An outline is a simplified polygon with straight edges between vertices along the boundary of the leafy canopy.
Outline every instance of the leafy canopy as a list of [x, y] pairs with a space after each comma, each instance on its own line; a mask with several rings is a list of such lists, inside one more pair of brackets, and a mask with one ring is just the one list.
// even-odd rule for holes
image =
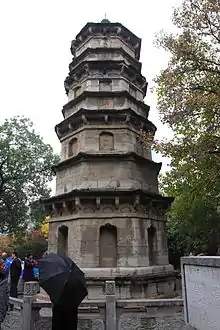
[[47, 185], [53, 179], [53, 174], [51, 170], [51, 166], [58, 161], [58, 156], [54, 154], [51, 146], [44, 143], [41, 137], [34, 131], [33, 126], [29, 119], [21, 117], [15, 117], [7, 120], [0, 126], [0, 232], [5, 232], [14, 233], [22, 230], [27, 227], [28, 221], [28, 214], [29, 206], [35, 201], [41, 197], [48, 196], [50, 190]]
[[173, 22], [178, 30], [177, 35], [162, 33], [157, 37], [157, 44], [170, 53], [170, 59], [167, 68], [161, 71], [160, 75], [156, 78], [156, 88], [158, 99], [158, 107], [161, 118], [174, 132], [174, 138], [170, 141], [163, 141], [159, 148], [162, 153], [171, 158], [171, 171], [162, 178], [162, 186], [165, 193], [176, 196], [176, 200], [173, 205], [169, 221], [169, 232], [170, 238], [179, 237], [178, 243], [189, 252], [191, 248], [198, 252], [200, 249], [215, 250], [220, 243], [220, 239], [217, 234], [220, 229], [219, 212], [220, 182], [220, 57], [220, 0], [184, 0], [180, 8], [174, 9]]

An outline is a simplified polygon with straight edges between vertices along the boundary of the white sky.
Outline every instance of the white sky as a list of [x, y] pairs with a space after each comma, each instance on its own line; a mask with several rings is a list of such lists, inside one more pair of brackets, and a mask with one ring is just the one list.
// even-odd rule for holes
[[[174, 30], [171, 22], [172, 8], [181, 2], [178, 0], [156, 0], [116, 1], [86, 0], [82, 1], [66, 0], [0, 0], [0, 124], [4, 119], [17, 115], [24, 115], [33, 121], [36, 129], [41, 135], [46, 143], [50, 143], [56, 152], [60, 152], [60, 145], [53, 128], [62, 119], [61, 109], [67, 100], [63, 85], [64, 80], [68, 73], [68, 66], [71, 61], [70, 44], [76, 35], [87, 22], [100, 22], [106, 14], [108, 19], [112, 22], [120, 22], [142, 39], [141, 61], [143, 65], [142, 73], [147, 79], [149, 83], [148, 95], [145, 100], [151, 107], [150, 118], [158, 128], [157, 137], [166, 137], [170, 135], [169, 130], [160, 123], [156, 107], [156, 96], [150, 93], [150, 89], [153, 85], [152, 80], [167, 63], [168, 55], [162, 50], [157, 49], [153, 44], [155, 34], [162, 29], [169, 32]], [[161, 157], [154, 155], [154, 160], [161, 161]], [[163, 164], [163, 171], [166, 167], [166, 158]]]

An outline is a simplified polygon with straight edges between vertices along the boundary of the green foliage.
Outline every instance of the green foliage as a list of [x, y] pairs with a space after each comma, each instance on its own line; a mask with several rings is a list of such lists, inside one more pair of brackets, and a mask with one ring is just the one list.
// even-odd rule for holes
[[[30, 219], [32, 226], [34, 230], [39, 230], [41, 225], [45, 218], [46, 214], [44, 207], [40, 201], [41, 200], [37, 200], [32, 203], [31, 202], [30, 209]], [[50, 197], [49, 193], [48, 193], [41, 197], [44, 198], [48, 198]]]
[[44, 143], [41, 137], [33, 130], [33, 125], [28, 119], [21, 117], [14, 117], [4, 122], [0, 127], [0, 220], [0, 232], [13, 233], [17, 233], [22, 231], [27, 227], [28, 221], [27, 213], [31, 204], [42, 196], [48, 196], [50, 190], [47, 184], [53, 179], [53, 174], [51, 170], [51, 166], [58, 161], [58, 157], [54, 155], [51, 146]]
[[14, 248], [18, 254], [21, 259], [24, 259], [27, 253], [31, 253], [35, 259], [37, 259], [41, 258], [44, 252], [47, 251], [48, 243], [46, 239], [42, 235], [38, 234], [35, 234], [38, 232], [31, 232], [33, 233], [28, 233], [25, 238], [21, 239], [19, 239], [15, 242], [15, 246]]
[[205, 252], [215, 253], [220, 244], [219, 234], [220, 228], [219, 214], [220, 172], [220, 118], [219, 114], [220, 90], [220, 5], [218, 0], [184, 0], [181, 7], [174, 11], [173, 22], [179, 32], [175, 35], [160, 34], [157, 39], [158, 45], [170, 53], [170, 58], [167, 68], [160, 73], [156, 80], [156, 86], [158, 98], [158, 107], [161, 118], [174, 132], [174, 138], [170, 141], [163, 141], [160, 145], [160, 149], [164, 155], [171, 158], [171, 171], [162, 178], [163, 191], [167, 194], [175, 196], [176, 200], [173, 205], [168, 224], [168, 231], [171, 247], [176, 253]]

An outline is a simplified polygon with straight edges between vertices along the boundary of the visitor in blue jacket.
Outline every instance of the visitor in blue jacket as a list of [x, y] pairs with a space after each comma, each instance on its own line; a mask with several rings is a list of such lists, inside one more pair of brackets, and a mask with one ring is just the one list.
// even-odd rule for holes
[[4, 260], [5, 266], [5, 273], [7, 278], [10, 272], [10, 267], [13, 260], [11, 256], [9, 257], [7, 257], [7, 254], [8, 253], [4, 252], [2, 254], [2, 259]]

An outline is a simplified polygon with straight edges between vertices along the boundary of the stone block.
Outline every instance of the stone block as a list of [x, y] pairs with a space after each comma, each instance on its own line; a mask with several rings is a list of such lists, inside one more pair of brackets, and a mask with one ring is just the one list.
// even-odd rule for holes
[[196, 328], [203, 330], [208, 330], [206, 329], [214, 330], [219, 328], [220, 320], [219, 314], [220, 302], [220, 288], [219, 284], [220, 278], [220, 257], [185, 257], [181, 259], [182, 269], [182, 285], [184, 301], [184, 305], [185, 321]]

